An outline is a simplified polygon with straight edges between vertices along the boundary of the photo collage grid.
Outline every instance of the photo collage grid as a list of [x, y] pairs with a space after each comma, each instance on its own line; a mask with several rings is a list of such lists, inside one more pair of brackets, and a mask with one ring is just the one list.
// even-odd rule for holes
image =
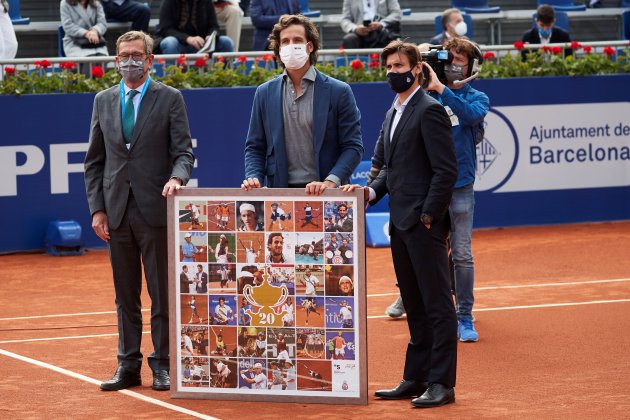
[[354, 201], [294, 200], [286, 198], [249, 200], [208, 197], [180, 197], [176, 200], [178, 211], [177, 238], [178, 302], [180, 353], [179, 389], [194, 392], [230, 391], [279, 393], [322, 392], [326, 393], [355, 394], [359, 392], [358, 330], [355, 323], [356, 289]]

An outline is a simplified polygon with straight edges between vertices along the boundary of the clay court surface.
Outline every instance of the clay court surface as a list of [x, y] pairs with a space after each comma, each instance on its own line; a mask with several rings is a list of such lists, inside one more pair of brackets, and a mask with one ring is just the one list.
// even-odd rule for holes
[[[101, 392], [98, 386], [101, 380], [110, 378], [116, 367], [116, 320], [111, 272], [105, 250], [93, 250], [80, 257], [56, 257], [32, 254], [0, 256], [0, 419], [45, 418], [93, 419], [98, 418], [184, 418], [189, 417], [229, 419], [246, 418], [411, 418], [477, 418], [612, 419], [630, 418], [630, 222], [474, 231], [473, 244], [476, 266], [476, 325], [481, 337], [478, 343], [460, 344], [456, 404], [436, 409], [412, 409], [408, 401], [378, 401], [371, 396], [376, 389], [392, 386], [401, 379], [403, 357], [408, 335], [406, 321], [393, 321], [384, 316], [385, 307], [396, 297], [389, 249], [367, 249], [369, 401], [367, 406], [318, 405], [170, 399], [169, 393], [151, 391], [151, 373], [146, 363], [143, 367], [143, 386], [120, 392]], [[143, 343], [144, 355], [150, 354], [148, 333]], [[149, 298], [143, 298], [144, 306], [148, 308]]]

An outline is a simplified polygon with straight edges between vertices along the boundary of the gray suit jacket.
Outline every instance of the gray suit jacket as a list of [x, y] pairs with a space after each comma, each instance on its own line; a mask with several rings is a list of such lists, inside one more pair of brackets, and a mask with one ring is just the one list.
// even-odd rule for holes
[[95, 48], [83, 48], [75, 43], [73, 39], [80, 38], [84, 38], [86, 33], [89, 29], [94, 28], [100, 35], [104, 35], [107, 30], [107, 23], [103, 7], [98, 1], [95, 8], [88, 6], [86, 10], [79, 4], [72, 6], [64, 0], [60, 1], [60, 13], [61, 21], [65, 34], [63, 41], [63, 46], [66, 56], [71, 57], [80, 57], [98, 54], [109, 55], [106, 46]]
[[162, 227], [167, 224], [166, 201], [161, 194], [165, 183], [172, 177], [179, 177], [185, 185], [190, 177], [194, 161], [186, 107], [181, 94], [178, 90], [151, 80], [140, 106], [134, 129], [131, 146], [128, 150], [123, 138], [120, 96], [120, 89], [118, 85], [98, 93], [94, 100], [89, 146], [85, 160], [85, 182], [90, 212], [105, 211], [110, 229], [115, 229], [119, 226], [125, 212], [130, 188], [143, 216], [151, 226]]
[[[346, 33], [353, 31], [357, 26], [362, 24], [363, 20], [363, 15], [364, 9], [363, 4], [363, 0], [344, 0], [342, 10], [341, 28]], [[377, 0], [377, 5], [376, 12], [383, 22], [400, 22], [402, 18], [401, 9], [398, 0]]]

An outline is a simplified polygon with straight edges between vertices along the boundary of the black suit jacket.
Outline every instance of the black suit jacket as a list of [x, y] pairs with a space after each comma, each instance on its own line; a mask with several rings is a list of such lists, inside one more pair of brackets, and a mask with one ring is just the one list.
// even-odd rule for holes
[[375, 203], [389, 192], [390, 220], [398, 230], [407, 230], [417, 224], [422, 214], [430, 214], [436, 222], [443, 218], [449, 205], [454, 185], [457, 178], [457, 163], [452, 136], [451, 123], [443, 106], [429, 96], [420, 88], [414, 95], [406, 106], [390, 142], [390, 130], [395, 111], [393, 107], [388, 111], [377, 142], [384, 142], [384, 166], [376, 179], [371, 185], [376, 194]]
[[[562, 29], [553, 25], [550, 39], [550, 43], [560, 43], [571, 42], [571, 39], [569, 33], [563, 29]], [[533, 44], [541, 44], [541, 39], [538, 32], [538, 28], [537, 27], [523, 33], [522, 38], [522, 42]], [[564, 52], [565, 56], [571, 55], [573, 50], [569, 49], [565, 49]], [[521, 53], [524, 61], [525, 57], [526, 58], [528, 51], [524, 49]]]

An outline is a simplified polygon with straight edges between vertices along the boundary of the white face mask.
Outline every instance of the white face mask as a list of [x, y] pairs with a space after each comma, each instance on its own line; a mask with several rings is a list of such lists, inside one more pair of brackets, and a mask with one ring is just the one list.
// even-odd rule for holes
[[453, 28], [455, 32], [458, 36], [464, 36], [467, 32], [467, 25], [464, 21], [460, 21], [462, 22], [457, 23]]
[[280, 52], [280, 56], [281, 60], [284, 64], [287, 69], [298, 69], [302, 68], [305, 64], [309, 57], [309, 54], [307, 50], [307, 44], [289, 44], [281, 47]]

